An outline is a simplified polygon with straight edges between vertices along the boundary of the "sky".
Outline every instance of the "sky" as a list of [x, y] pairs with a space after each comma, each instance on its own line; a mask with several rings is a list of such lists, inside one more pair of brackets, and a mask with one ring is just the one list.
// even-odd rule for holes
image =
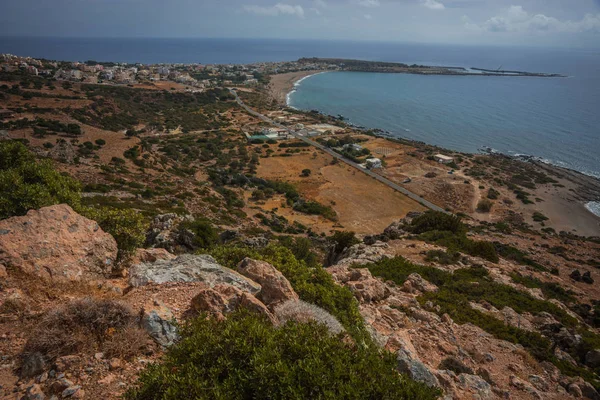
[[205, 37], [374, 40], [379, 41], [437, 43], [600, 48], [600, 0], [50, 0], [0, 0], [0, 36], [121, 37]]

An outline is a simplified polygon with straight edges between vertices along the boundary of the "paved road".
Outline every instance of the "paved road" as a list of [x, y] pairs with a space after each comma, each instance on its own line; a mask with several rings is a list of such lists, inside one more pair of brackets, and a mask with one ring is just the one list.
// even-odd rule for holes
[[238, 104], [249, 113], [266, 122], [273, 125], [286, 130], [295, 137], [323, 151], [345, 163], [357, 169], [384, 184], [418, 202], [429, 209], [436, 211], [446, 212], [444, 209], [428, 201], [403, 187], [388, 179], [367, 169], [362, 167], [358, 164], [344, 157], [340, 154], [327, 147], [304, 136], [298, 134], [294, 131], [283, 125], [274, 121], [262, 114], [248, 107], [239, 97], [233, 88], [228, 90], [234, 95]]

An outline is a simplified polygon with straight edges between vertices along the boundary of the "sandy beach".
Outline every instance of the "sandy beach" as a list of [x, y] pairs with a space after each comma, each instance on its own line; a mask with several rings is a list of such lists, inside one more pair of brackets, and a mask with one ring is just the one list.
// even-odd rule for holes
[[286, 105], [286, 99], [287, 95], [293, 88], [295, 83], [299, 80], [305, 77], [316, 74], [323, 71], [299, 71], [274, 75], [271, 77], [271, 81], [269, 85], [269, 90], [272, 97], [276, 100], [278, 104]]

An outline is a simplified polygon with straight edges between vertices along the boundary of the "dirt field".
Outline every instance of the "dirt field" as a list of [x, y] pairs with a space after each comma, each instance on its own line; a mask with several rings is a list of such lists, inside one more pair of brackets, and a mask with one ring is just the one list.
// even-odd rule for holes
[[[306, 152], [287, 157], [273, 157], [261, 159], [258, 171], [258, 176], [269, 179], [291, 182], [297, 185], [303, 195], [310, 199], [316, 200], [325, 205], [329, 205], [337, 212], [339, 225], [337, 229], [345, 229], [354, 231], [360, 234], [372, 234], [379, 233], [392, 222], [405, 216], [407, 212], [424, 210], [423, 206], [405, 196], [378, 182], [357, 170], [344, 164], [330, 165], [332, 157], [319, 152], [315, 158], [311, 152]], [[291, 215], [282, 214], [287, 218], [304, 223], [310, 223], [314, 231], [321, 232], [332, 229], [332, 223], [319, 217], [309, 217], [312, 221], [304, 221]], [[306, 168], [312, 171], [311, 176], [306, 178], [300, 177], [301, 171]], [[277, 212], [294, 213], [284, 209]]]

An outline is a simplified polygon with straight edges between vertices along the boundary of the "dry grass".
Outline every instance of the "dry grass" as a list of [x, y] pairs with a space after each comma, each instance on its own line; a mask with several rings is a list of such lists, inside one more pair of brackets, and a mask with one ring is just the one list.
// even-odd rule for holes
[[345, 331], [343, 327], [335, 317], [323, 309], [319, 307], [300, 300], [289, 300], [276, 307], [274, 313], [278, 320], [279, 325], [283, 325], [290, 321], [295, 321], [305, 323], [313, 321], [325, 325], [332, 334], [335, 335]]
[[32, 331], [25, 345], [22, 355], [22, 375], [36, 369], [30, 367], [30, 363], [36, 363], [41, 357], [46, 365], [59, 357], [79, 353], [92, 353], [98, 351], [105, 351], [114, 357], [127, 358], [139, 353], [146, 345], [147, 335], [136, 325], [137, 317], [127, 306], [116, 301], [87, 298], [65, 304], [44, 315]]

